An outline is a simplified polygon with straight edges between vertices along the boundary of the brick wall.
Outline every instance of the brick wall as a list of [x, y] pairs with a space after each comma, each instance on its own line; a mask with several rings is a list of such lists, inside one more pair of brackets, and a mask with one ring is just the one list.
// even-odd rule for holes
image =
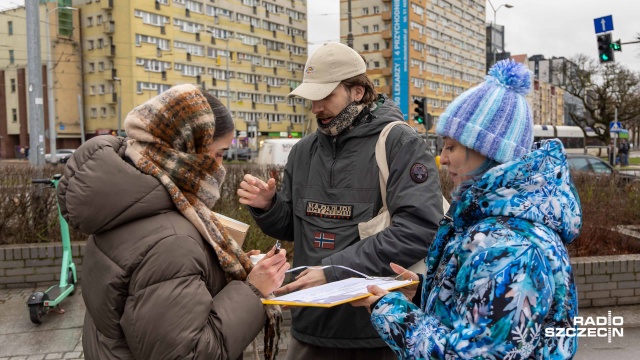
[[[640, 255], [620, 255], [616, 256], [590, 257], [582, 257], [571, 259], [579, 298], [579, 308], [603, 306], [640, 304]], [[21, 246], [0, 246], [0, 289], [13, 288], [42, 288], [56, 283], [59, 279], [62, 254], [62, 248], [60, 244], [34, 244]], [[78, 275], [79, 281], [81, 277], [85, 242], [72, 243], [72, 252]]]
[[574, 258], [572, 262], [579, 299], [579, 307], [591, 307], [621, 305], [640, 304], [640, 254], [626, 255]]
[[[40, 244], [0, 246], [0, 289], [13, 288], [44, 288], [59, 282], [62, 259], [62, 246], [59, 244]], [[82, 266], [82, 262], [84, 254], [85, 242], [78, 242], [71, 245], [73, 258], [76, 268], [78, 279], [81, 280]]]

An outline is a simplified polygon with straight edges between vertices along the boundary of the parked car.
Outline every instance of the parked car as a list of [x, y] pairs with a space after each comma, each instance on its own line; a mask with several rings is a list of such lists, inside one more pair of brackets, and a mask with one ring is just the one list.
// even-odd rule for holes
[[223, 160], [229, 161], [234, 160], [234, 152], [237, 160], [242, 161], [249, 161], [256, 157], [257, 153], [256, 153], [249, 148], [231, 148], [223, 153]]
[[[57, 149], [56, 152], [56, 158], [58, 163], [66, 163], [67, 161], [75, 151], [75, 149]], [[51, 154], [45, 154], [45, 162], [48, 163], [52, 163], [52, 161]]]
[[623, 183], [636, 182], [640, 181], [640, 177], [629, 173], [619, 171], [613, 167], [607, 162], [598, 157], [582, 154], [573, 154], [569, 153], [567, 156], [568, 162], [571, 170], [584, 172], [598, 176], [606, 176], [615, 177]]

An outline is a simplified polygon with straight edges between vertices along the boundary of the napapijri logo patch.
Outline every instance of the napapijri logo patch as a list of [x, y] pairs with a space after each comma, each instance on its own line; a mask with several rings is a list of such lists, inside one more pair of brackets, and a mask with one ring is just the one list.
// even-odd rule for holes
[[307, 201], [306, 212], [307, 216], [311, 216], [334, 219], [349, 220], [353, 219], [353, 206], [351, 205], [327, 204], [323, 204], [311, 201]]

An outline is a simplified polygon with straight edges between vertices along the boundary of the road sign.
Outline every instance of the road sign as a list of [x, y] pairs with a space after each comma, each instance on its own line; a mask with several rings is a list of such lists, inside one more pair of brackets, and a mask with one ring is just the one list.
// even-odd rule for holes
[[623, 131], [624, 130], [622, 127], [620, 122], [610, 122], [610, 132], [614, 133], [618, 133]]
[[605, 32], [609, 32], [614, 30], [613, 23], [612, 15], [608, 15], [610, 16], [606, 16], [599, 18], [594, 19], [594, 23], [595, 31], [596, 34]]

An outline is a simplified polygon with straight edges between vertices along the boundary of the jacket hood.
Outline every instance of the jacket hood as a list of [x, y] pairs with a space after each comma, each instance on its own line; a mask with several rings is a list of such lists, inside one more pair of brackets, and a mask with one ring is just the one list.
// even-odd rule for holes
[[68, 161], [58, 187], [58, 199], [62, 215], [72, 227], [86, 234], [93, 234], [105, 231], [134, 220], [163, 213], [175, 209], [167, 191], [158, 180], [151, 176], [144, 174], [125, 160], [126, 140], [123, 138], [106, 135], [92, 138], [80, 147]]
[[570, 174], [565, 151], [561, 142], [556, 139], [540, 142], [538, 148], [519, 159], [495, 167], [486, 172], [481, 179], [464, 192], [455, 207], [452, 206], [455, 227], [466, 227], [486, 217], [505, 216], [523, 219], [544, 225], [559, 234], [565, 244], [572, 242], [579, 235], [582, 225], [582, 214], [579, 198]]

